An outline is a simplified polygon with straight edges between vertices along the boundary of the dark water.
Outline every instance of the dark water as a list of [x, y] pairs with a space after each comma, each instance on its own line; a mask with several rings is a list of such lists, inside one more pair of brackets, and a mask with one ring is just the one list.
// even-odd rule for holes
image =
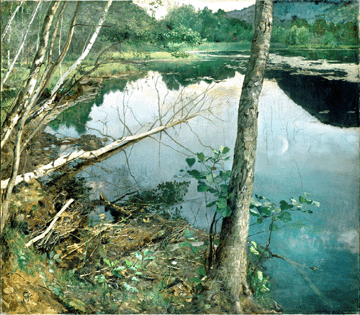
[[[284, 308], [284, 313], [350, 313], [356, 311], [359, 293], [359, 192], [360, 167], [358, 117], [357, 101], [358, 85], [343, 81], [331, 81], [318, 77], [298, 75], [279, 70], [267, 72], [259, 104], [259, 131], [255, 175], [254, 192], [267, 197], [275, 202], [308, 193], [312, 199], [320, 202], [322, 206], [311, 214], [294, 215], [293, 221], [299, 220], [307, 226], [299, 229], [283, 228], [273, 233], [270, 249], [274, 252], [301, 265], [297, 270], [290, 262], [277, 259], [269, 260], [266, 265], [273, 284], [272, 290], [274, 297]], [[102, 94], [93, 102], [73, 108], [53, 123], [53, 127], [63, 135], [76, 136], [83, 132], [97, 135], [108, 134], [115, 138], [138, 132], [139, 124], [143, 124], [142, 132], [156, 119], [159, 109], [163, 114], [172, 106], [209, 106], [211, 110], [183, 125], [168, 130], [168, 134], [156, 135], [141, 142], [98, 165], [91, 166], [81, 175], [87, 177], [96, 199], [100, 190], [111, 200], [133, 189], [154, 188], [159, 182], [181, 180], [179, 170], [186, 167], [185, 159], [201, 151], [209, 154], [221, 145], [233, 148], [235, 140], [237, 107], [247, 59], [244, 54], [225, 55], [211, 56], [202, 61], [191, 62], [187, 61], [176, 62], [150, 63], [147, 74], [131, 81], [113, 80], [106, 82]], [[196, 184], [193, 180], [182, 214], [193, 224], [208, 229], [212, 216], [204, 206], [205, 202], [203, 195], [196, 192]], [[267, 241], [263, 233], [251, 238], [262, 245]], [[251, 228], [250, 235], [262, 231], [263, 226], [255, 225]], [[200, 95], [205, 95], [198, 105], [194, 99]], [[231, 169], [230, 160], [224, 167]], [[314, 272], [310, 267], [318, 267]], [[126, 129], [121, 122], [126, 122]]]

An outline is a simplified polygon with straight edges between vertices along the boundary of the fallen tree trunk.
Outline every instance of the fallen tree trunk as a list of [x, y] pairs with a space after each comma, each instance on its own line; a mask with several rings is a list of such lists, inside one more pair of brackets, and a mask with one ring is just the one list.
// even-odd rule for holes
[[[25, 173], [16, 177], [14, 186], [23, 181], [28, 182], [32, 179], [36, 179], [41, 178], [52, 173], [53, 172], [66, 165], [77, 160], [97, 160], [112, 151], [120, 148], [127, 145], [130, 142], [143, 139], [150, 136], [182, 123], [186, 122], [191, 119], [199, 115], [201, 113], [195, 113], [184, 118], [177, 120], [166, 125], [157, 127], [145, 132], [138, 134], [125, 137], [117, 140], [99, 149], [90, 151], [79, 150], [66, 155], [62, 156], [58, 158], [52, 162], [45, 165], [39, 167], [32, 172]], [[1, 189], [5, 189], [9, 183], [9, 179], [1, 180]]]

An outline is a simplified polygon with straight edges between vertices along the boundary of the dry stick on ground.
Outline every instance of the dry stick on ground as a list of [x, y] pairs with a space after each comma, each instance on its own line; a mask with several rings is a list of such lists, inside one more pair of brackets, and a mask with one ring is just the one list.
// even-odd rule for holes
[[74, 200], [75, 199], [70, 199], [56, 215], [53, 220], [49, 226], [43, 233], [31, 240], [26, 244], [26, 247], [28, 247], [32, 245], [32, 244], [45, 237], [47, 233], [51, 230], [56, 222], [60, 217], [63, 212], [67, 209]]

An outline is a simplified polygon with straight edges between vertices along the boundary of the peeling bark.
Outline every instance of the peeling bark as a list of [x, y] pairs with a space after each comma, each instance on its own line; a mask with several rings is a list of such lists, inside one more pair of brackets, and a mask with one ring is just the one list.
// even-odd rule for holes
[[223, 220], [220, 237], [220, 243], [217, 249], [215, 265], [209, 276], [209, 281], [214, 283], [225, 291], [232, 308], [231, 313], [241, 313], [245, 311], [239, 300], [241, 295], [251, 295], [247, 282], [247, 260], [246, 247], [249, 225], [249, 207], [252, 193], [257, 135], [258, 102], [263, 83], [266, 63], [269, 51], [272, 25], [273, 0], [257, 0], [255, 7], [255, 25], [250, 57], [242, 89], [238, 112], [238, 127], [234, 153], [234, 159], [232, 169], [232, 176], [230, 180], [230, 192], [235, 193], [230, 205], [232, 209], [231, 215]]

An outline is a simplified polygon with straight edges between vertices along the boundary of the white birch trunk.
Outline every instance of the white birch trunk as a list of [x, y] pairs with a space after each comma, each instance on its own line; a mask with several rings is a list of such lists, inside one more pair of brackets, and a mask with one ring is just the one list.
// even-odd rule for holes
[[42, 1], [39, 1], [28, 24], [27, 28], [23, 36], [22, 41], [14, 58], [10, 66], [1, 82], [0, 89], [2, 89], [4, 83], [5, 83], [9, 76], [12, 70], [14, 65], [23, 49], [25, 42], [27, 36], [30, 29], [32, 23], [40, 6], [41, 2]]
[[42, 32], [40, 47], [35, 56], [30, 75], [27, 81], [26, 86], [23, 91], [19, 96], [16, 103], [4, 122], [2, 126], [1, 141], [1, 148], [3, 148], [5, 144], [7, 144], [9, 138], [22, 116], [24, 112], [28, 106], [31, 98], [33, 94], [37, 83], [40, 70], [42, 66], [43, 61], [45, 57], [49, 36], [50, 29], [55, 13], [57, 9], [60, 4], [59, 0], [53, 4], [49, 9], [47, 15], [46, 15]]
[[10, 29], [11, 25], [12, 22], [17, 12], [23, 4], [25, 0], [22, 0], [18, 5], [10, 18], [7, 24], [1, 37], [1, 42], [3, 41], [6, 35], [8, 30]]
[[65, 80], [74, 69], [83, 61], [90, 51], [101, 29], [102, 25], [105, 20], [108, 11], [112, 3], [112, 0], [109, 0], [105, 8], [93, 35], [90, 41], [85, 50], [81, 55], [75, 62], [60, 78], [56, 84], [52, 91], [51, 96], [44, 105], [37, 110], [31, 115], [30, 119], [40, 114], [49, 107], [54, 100], [58, 91], [64, 82]]

